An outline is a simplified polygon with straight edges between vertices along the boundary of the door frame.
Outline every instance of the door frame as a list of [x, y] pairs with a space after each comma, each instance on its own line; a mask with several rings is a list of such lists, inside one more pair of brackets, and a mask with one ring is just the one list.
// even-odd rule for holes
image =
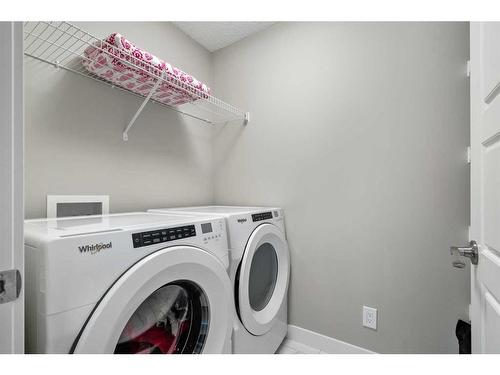
[[[487, 73], [491, 74], [491, 68], [498, 72], [500, 65], [498, 56], [493, 59], [487, 52], [488, 44], [485, 43], [485, 26], [493, 26], [487, 22], [470, 22], [470, 62], [471, 78], [470, 85], [471, 119], [470, 125], [471, 129], [471, 215], [470, 240], [476, 240], [478, 247], [478, 264], [471, 266], [471, 295], [472, 353], [500, 353], [500, 336], [496, 330], [492, 330], [490, 326], [497, 327], [500, 322], [500, 312], [499, 305], [500, 289], [498, 282], [500, 275], [499, 237], [497, 237], [496, 225], [499, 221], [496, 200], [492, 199], [491, 186], [497, 187], [495, 180], [499, 175], [492, 174], [491, 165], [488, 169], [485, 150], [489, 148], [490, 152], [498, 149], [499, 132], [498, 121], [492, 121], [491, 115], [496, 120], [500, 109], [499, 80], [497, 76], [493, 77], [495, 81], [486, 82]], [[500, 25], [497, 23], [496, 38], [500, 36]], [[493, 314], [488, 316], [487, 311], [488, 306]], [[495, 231], [490, 230], [492, 222], [495, 226]], [[493, 332], [497, 334], [493, 337], [486, 335]], [[487, 83], [496, 85], [486, 88]], [[487, 125], [492, 123], [496, 124], [494, 128]], [[486, 70], [488, 63], [495, 65], [490, 67]], [[493, 210], [489, 212], [485, 211], [492, 206]], [[493, 344], [488, 346], [489, 339]], [[493, 160], [498, 161], [498, 156]]]
[[[476, 69], [474, 56], [479, 56], [479, 45], [475, 42], [479, 37], [479, 23], [470, 22], [470, 59], [471, 63], [470, 98], [470, 104], [471, 108], [470, 117], [470, 142], [471, 146], [470, 157], [471, 161], [470, 178], [470, 199], [471, 211], [469, 239], [480, 239], [481, 216], [479, 203], [477, 197], [480, 190], [481, 170], [481, 164], [476, 162], [480, 160], [482, 151], [475, 146], [479, 142], [480, 132], [478, 126], [478, 116], [480, 109], [475, 99], [480, 96], [479, 89], [480, 91], [479, 81], [472, 76], [472, 69]], [[476, 267], [471, 265], [470, 270], [471, 276], [471, 293], [470, 318], [473, 325], [472, 328], [471, 342], [473, 350], [480, 348], [480, 337], [475, 325], [479, 326], [478, 319], [480, 312], [476, 309], [480, 304], [480, 298], [479, 294], [474, 292], [476, 287]]]
[[[0, 22], [0, 76], [0, 271], [11, 270], [19, 270], [22, 281], [24, 274], [24, 182], [23, 178], [24, 170], [24, 136], [23, 71], [23, 22]], [[22, 288], [17, 300], [0, 305], [0, 353], [24, 353], [24, 293]]]

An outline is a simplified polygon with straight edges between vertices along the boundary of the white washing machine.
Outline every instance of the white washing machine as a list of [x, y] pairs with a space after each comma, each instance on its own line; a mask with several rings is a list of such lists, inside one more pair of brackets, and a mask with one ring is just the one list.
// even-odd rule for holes
[[230, 353], [234, 308], [231, 283], [227, 273], [228, 259], [225, 221], [218, 216], [166, 215], [142, 213], [112, 215], [58, 219], [29, 220], [25, 222], [26, 282], [26, 352], [34, 353]]
[[157, 213], [194, 213], [202, 215], [218, 215], [225, 218], [228, 231], [228, 238], [230, 261], [229, 273], [234, 290], [235, 304], [236, 308], [233, 335], [233, 353], [274, 353], [285, 337], [287, 332], [287, 296], [290, 268], [290, 261], [288, 245], [285, 235], [284, 218], [283, 210], [278, 208], [222, 206], [201, 206], [193, 207], [148, 210]]

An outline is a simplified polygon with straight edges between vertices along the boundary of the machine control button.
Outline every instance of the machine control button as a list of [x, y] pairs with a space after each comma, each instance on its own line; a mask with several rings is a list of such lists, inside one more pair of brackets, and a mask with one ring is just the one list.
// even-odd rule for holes
[[273, 216], [272, 212], [264, 212], [260, 213], [252, 214], [252, 218], [253, 222], [255, 222], [265, 220], [269, 220], [273, 218]]
[[134, 248], [136, 248], [142, 246], [142, 238], [141, 234], [133, 234], [132, 239], [133, 237], [133, 244]]
[[188, 226], [177, 227], [145, 232], [139, 233], [133, 233], [132, 236], [133, 247], [135, 248], [176, 240], [178, 239], [196, 236], [196, 230], [194, 225], [186, 225]]

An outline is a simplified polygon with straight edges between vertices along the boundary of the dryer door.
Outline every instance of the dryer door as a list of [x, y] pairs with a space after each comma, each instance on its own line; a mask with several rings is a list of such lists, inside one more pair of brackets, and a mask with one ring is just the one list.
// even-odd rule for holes
[[290, 268], [289, 252], [287, 242], [282, 232], [275, 226], [271, 224], [262, 224], [254, 230], [247, 243], [239, 270], [238, 301], [238, 310], [241, 321], [249, 332], [255, 335], [262, 335], [269, 331], [273, 325], [287, 292]]
[[220, 353], [229, 352], [230, 348], [232, 301], [231, 284], [225, 268], [215, 257], [200, 249], [188, 246], [173, 246], [156, 252], [142, 259], [125, 272], [110, 288], [96, 306], [74, 343], [72, 353], [120, 353], [124, 354], [147, 353], [169, 354], [174, 353]]

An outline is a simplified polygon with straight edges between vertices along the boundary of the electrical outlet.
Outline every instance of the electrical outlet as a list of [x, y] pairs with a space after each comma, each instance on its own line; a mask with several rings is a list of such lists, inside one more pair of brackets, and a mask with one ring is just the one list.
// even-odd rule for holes
[[376, 330], [377, 328], [377, 309], [365, 306], [363, 306], [363, 326]]

